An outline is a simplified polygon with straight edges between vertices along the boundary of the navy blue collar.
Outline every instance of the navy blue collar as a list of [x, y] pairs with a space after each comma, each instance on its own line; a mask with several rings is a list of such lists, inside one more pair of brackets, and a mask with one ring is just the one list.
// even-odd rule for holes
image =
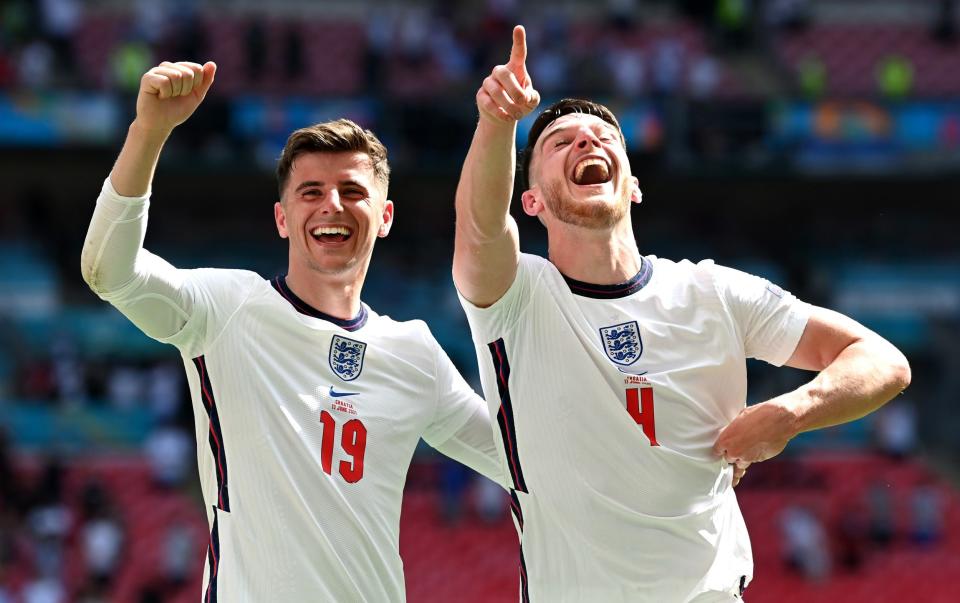
[[570, 289], [575, 295], [598, 299], [614, 299], [628, 296], [642, 289], [651, 280], [653, 269], [652, 262], [646, 258], [641, 257], [641, 267], [635, 276], [625, 282], [609, 285], [601, 285], [583, 282], [573, 279], [561, 274]]
[[341, 319], [317, 310], [296, 296], [286, 284], [286, 275], [278, 275], [269, 282], [299, 313], [330, 322], [348, 331], [355, 331], [364, 326], [368, 318], [368, 313], [366, 308], [362, 303], [358, 313], [353, 319]]

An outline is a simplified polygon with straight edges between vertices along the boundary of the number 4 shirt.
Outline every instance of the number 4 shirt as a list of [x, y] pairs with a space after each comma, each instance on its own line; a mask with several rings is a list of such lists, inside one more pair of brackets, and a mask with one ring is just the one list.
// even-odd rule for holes
[[522, 253], [515, 281], [501, 299], [488, 308], [478, 308], [461, 297], [474, 336], [488, 408], [496, 422], [504, 474], [510, 477], [513, 516], [521, 538], [521, 599], [539, 601], [728, 601], [739, 595], [752, 576], [752, 557], [746, 528], [732, 487], [732, 467], [711, 453], [719, 432], [745, 407], [747, 388], [745, 359], [752, 356], [780, 366], [790, 358], [806, 325], [810, 307], [765, 280], [706, 261], [696, 264], [646, 257], [636, 277], [620, 285], [594, 285], [565, 278], [547, 259]]
[[142, 248], [148, 199], [120, 197], [106, 181], [85, 242], [84, 271], [92, 288], [153, 338], [177, 346], [184, 360], [194, 408], [199, 472], [210, 528], [203, 597], [204, 602], [325, 601], [402, 601], [406, 595], [398, 546], [401, 497], [410, 460], [421, 436], [439, 450], [501, 483], [492, 425], [483, 401], [468, 387], [422, 321], [396, 322], [365, 307], [352, 320], [341, 320], [315, 310], [294, 295], [281, 276], [269, 282], [251, 271], [211, 269], [179, 270]]

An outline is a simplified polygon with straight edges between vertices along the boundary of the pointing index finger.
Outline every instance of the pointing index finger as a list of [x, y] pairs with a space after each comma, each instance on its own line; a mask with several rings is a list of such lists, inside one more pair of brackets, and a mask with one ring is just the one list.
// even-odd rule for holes
[[513, 31], [513, 43], [508, 66], [516, 73], [521, 70], [525, 69], [525, 63], [527, 52], [525, 30], [522, 25], [516, 25]]

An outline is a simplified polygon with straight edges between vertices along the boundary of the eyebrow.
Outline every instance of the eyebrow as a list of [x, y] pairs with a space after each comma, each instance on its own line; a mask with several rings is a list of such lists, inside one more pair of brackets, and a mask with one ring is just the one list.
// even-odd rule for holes
[[[575, 125], [573, 122], [565, 125], [557, 127], [549, 131], [549, 133], [540, 137], [541, 144], [541, 148], [546, 145], [546, 141], [556, 134], [566, 131]], [[602, 129], [606, 130], [610, 133], [618, 136], [617, 132], [614, 130], [613, 126], [605, 121], [601, 121], [603, 123], [590, 125], [591, 129], [599, 125]]]
[[[298, 192], [304, 189], [314, 187], [319, 187], [321, 188], [326, 184], [322, 181], [309, 180], [301, 183], [295, 188], [295, 192]], [[355, 186], [367, 191], [367, 186], [353, 179], [346, 179], [348, 180], [339, 181], [338, 186]]]
[[321, 187], [325, 184], [321, 181], [316, 181], [310, 180], [312, 181], [305, 181], [301, 183], [295, 188], [295, 192], [299, 192], [303, 189], [313, 187]]

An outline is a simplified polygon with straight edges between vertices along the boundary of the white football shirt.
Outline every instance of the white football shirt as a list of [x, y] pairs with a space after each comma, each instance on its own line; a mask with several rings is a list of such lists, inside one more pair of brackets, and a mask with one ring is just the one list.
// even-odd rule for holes
[[504, 296], [489, 308], [478, 308], [460, 297], [471, 326], [490, 412], [497, 422], [504, 472], [512, 483], [513, 512], [521, 540], [521, 599], [539, 601], [642, 601], [651, 603], [732, 600], [752, 577], [752, 557], [746, 528], [732, 487], [732, 468], [711, 453], [718, 434], [745, 406], [747, 387], [745, 359], [752, 356], [780, 366], [791, 357], [806, 324], [810, 307], [765, 280], [706, 261], [696, 264], [647, 257], [635, 278], [619, 285], [593, 285], [566, 278], [545, 258], [522, 253], [515, 280]]
[[120, 198], [107, 180], [85, 242], [83, 268], [92, 288], [151, 336], [179, 348], [186, 368], [194, 407], [199, 473], [211, 529], [203, 589], [204, 602], [325, 601], [402, 601], [405, 597], [402, 563], [398, 552], [401, 497], [409, 464], [420, 436], [437, 449], [502, 483], [492, 424], [484, 403], [463, 380], [422, 321], [396, 322], [364, 306], [353, 320], [342, 320], [320, 313], [294, 295], [281, 276], [268, 282], [253, 272], [215, 269], [178, 270], [142, 248], [148, 198]]

